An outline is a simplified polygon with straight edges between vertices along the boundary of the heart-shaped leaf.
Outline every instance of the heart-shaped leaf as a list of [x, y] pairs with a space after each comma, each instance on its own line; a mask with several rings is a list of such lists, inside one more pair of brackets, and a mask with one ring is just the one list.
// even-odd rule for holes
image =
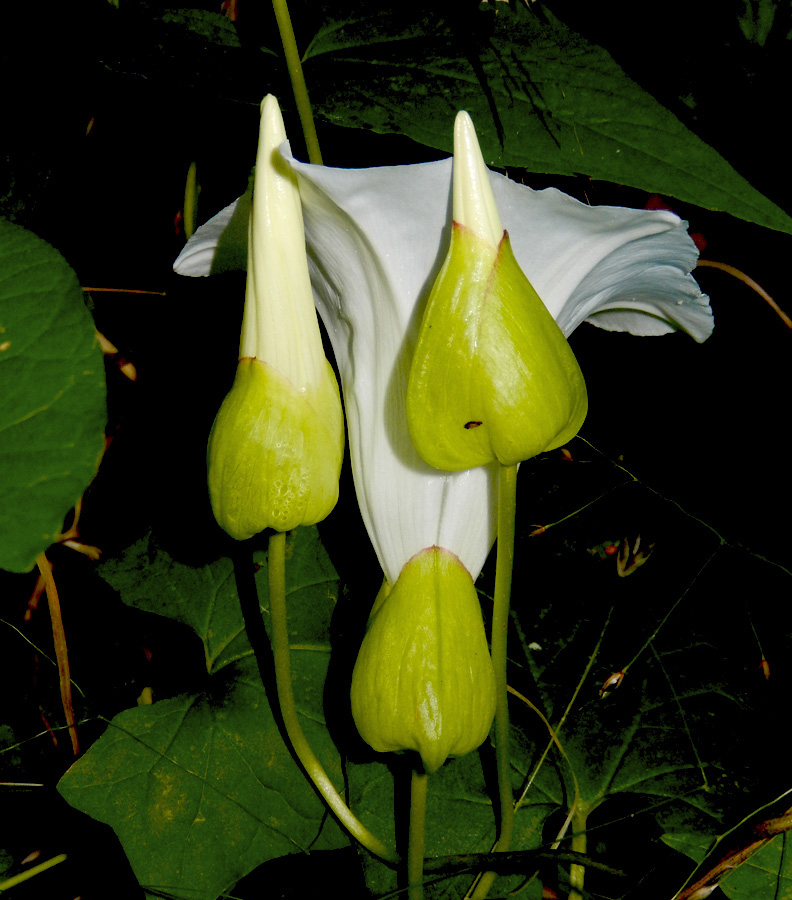
[[[333, 821], [286, 745], [260, 678], [239, 607], [233, 565], [225, 558], [198, 568], [175, 561], [149, 537], [132, 546], [119, 560], [103, 564], [102, 573], [129, 604], [190, 624], [204, 644], [209, 679], [202, 690], [122, 712], [112, 720], [107, 731], [63, 777], [58, 788], [71, 804], [114, 828], [142, 886], [179, 898], [215, 898], [262, 862], [290, 853], [345, 846], [349, 841]], [[343, 784], [340, 759], [325, 724], [323, 693], [330, 653], [327, 634], [337, 588], [335, 573], [313, 529], [302, 528], [292, 535], [288, 547], [287, 584], [294, 690], [306, 737], [339, 790]], [[266, 564], [264, 554], [257, 555], [257, 581], [262, 614], [267, 619]]]
[[105, 370], [92, 319], [86, 307], [75, 273], [55, 249], [28, 231], [5, 220], [0, 220], [0, 469], [0, 534], [0, 567], [19, 573], [31, 569], [38, 555], [57, 539], [63, 520], [94, 476], [103, 450], [106, 415]]

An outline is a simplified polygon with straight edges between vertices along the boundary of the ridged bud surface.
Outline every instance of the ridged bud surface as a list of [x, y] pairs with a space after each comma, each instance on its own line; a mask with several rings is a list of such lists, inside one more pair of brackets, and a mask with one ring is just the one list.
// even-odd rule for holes
[[419, 752], [427, 773], [437, 770], [449, 756], [460, 756], [477, 748], [487, 738], [495, 710], [495, 681], [483, 624], [481, 610], [472, 577], [452, 552], [432, 546], [410, 559], [373, 618], [354, 667], [351, 695], [353, 716], [361, 736], [378, 752], [412, 750]]
[[283, 531], [320, 522], [333, 508], [338, 498], [338, 477], [344, 450], [342, 414], [336, 380], [330, 364], [325, 361], [326, 377], [311, 391], [299, 391], [271, 365], [245, 357], [239, 363], [235, 380], [215, 419], [208, 445], [208, 480], [211, 502], [218, 523], [235, 539], [244, 540], [267, 528]]

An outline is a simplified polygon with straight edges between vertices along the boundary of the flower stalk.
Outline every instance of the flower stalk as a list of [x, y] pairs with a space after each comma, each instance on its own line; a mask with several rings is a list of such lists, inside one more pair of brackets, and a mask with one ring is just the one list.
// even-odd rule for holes
[[289, 11], [287, 0], [273, 0], [273, 8], [283, 47], [288, 70], [303, 131], [309, 160], [312, 164], [321, 165], [322, 159], [312, 110]]
[[263, 101], [253, 201], [248, 230], [248, 272], [238, 368], [234, 384], [215, 419], [208, 445], [208, 479], [211, 502], [218, 522], [232, 537], [243, 540], [270, 528], [268, 567], [276, 683], [284, 726], [295, 753], [315, 787], [344, 827], [363, 845], [383, 859], [394, 860], [394, 854], [355, 817], [327, 775], [303, 733], [293, 696], [285, 589], [285, 532], [324, 519], [335, 505], [344, 445], [343, 420], [337, 382], [323, 349], [308, 273], [300, 198], [295, 177], [276, 152], [287, 136], [276, 100], [269, 94]]
[[306, 739], [299, 720], [293, 692], [288, 631], [285, 583], [285, 556], [286, 534], [274, 532], [269, 539], [268, 570], [270, 610], [273, 633], [273, 650], [278, 698], [285, 729], [294, 751], [312, 782], [339, 821], [356, 840], [374, 854], [387, 861], [396, 861], [397, 857], [355, 817], [331, 781]]
[[425, 843], [425, 825], [429, 775], [424, 771], [413, 769], [411, 776], [409, 835], [407, 863], [408, 889], [408, 900], [423, 900], [423, 886]]
[[491, 644], [491, 651], [496, 682], [495, 744], [500, 808], [500, 826], [496, 850], [501, 852], [509, 849], [514, 827], [514, 801], [511, 787], [509, 737], [509, 722], [507, 680], [507, 639], [514, 555], [516, 504], [517, 466], [500, 466], [498, 486], [498, 532]]

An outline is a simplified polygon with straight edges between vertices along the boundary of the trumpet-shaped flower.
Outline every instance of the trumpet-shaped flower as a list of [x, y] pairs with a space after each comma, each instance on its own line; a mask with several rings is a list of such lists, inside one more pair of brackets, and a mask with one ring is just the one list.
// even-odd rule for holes
[[[438, 768], [449, 754], [465, 753], [483, 740], [491, 723], [495, 688], [480, 612], [473, 585], [495, 538], [496, 463], [450, 472], [430, 467], [419, 455], [408, 432], [407, 387], [426, 299], [437, 278], [451, 242], [452, 160], [401, 167], [344, 170], [304, 164], [293, 159], [285, 145], [280, 152], [298, 179], [314, 297], [334, 349], [344, 391], [353, 472], [361, 512], [388, 583], [385, 600], [376, 607], [353, 674], [352, 704], [359, 730], [376, 750], [417, 749], [428, 772]], [[490, 182], [495, 207], [510, 238], [514, 257], [564, 336], [586, 320], [607, 329], [652, 335], [684, 330], [701, 342], [713, 326], [708, 301], [690, 275], [698, 254], [683, 222], [669, 212], [586, 206], [555, 190], [532, 191], [482, 167], [477, 176]], [[196, 232], [174, 267], [182, 274], [205, 275], [225, 267], [222, 235], [237, 210], [233, 204]], [[494, 241], [500, 242], [503, 228], [493, 223]]]
[[323, 520], [336, 504], [344, 443], [342, 410], [335, 376], [323, 350], [307, 269], [301, 207], [295, 176], [277, 151], [287, 136], [275, 97], [268, 95], [262, 103], [254, 198], [248, 226], [248, 270], [238, 369], [235, 380], [215, 419], [208, 445], [208, 483], [213, 510], [220, 525], [236, 539], [246, 539], [269, 527], [282, 531]]
[[[410, 369], [424, 303], [445, 259], [451, 235], [452, 160], [405, 166], [344, 170], [299, 163], [283, 145], [280, 153], [298, 178], [315, 300], [333, 346], [344, 390], [352, 466], [361, 512], [387, 580], [393, 586], [407, 561], [428, 547], [439, 546], [454, 553], [475, 579], [494, 540], [495, 469], [492, 464], [458, 472], [441, 472], [423, 462], [408, 434], [405, 397]], [[492, 172], [486, 172], [504, 228], [508, 231], [515, 259], [566, 337], [586, 320], [605, 329], [655, 336], [683, 329], [700, 342], [711, 334], [712, 318], [709, 303], [690, 274], [698, 254], [682, 220], [668, 211], [587, 206], [556, 190], [535, 191]], [[202, 276], [223, 268], [221, 235], [235, 213], [234, 203], [196, 232], [175, 264], [177, 273]]]

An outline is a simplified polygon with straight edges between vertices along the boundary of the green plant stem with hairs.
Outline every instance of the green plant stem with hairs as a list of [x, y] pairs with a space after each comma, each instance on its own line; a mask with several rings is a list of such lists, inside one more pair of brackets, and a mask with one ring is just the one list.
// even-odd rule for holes
[[287, 621], [285, 574], [285, 557], [286, 533], [276, 532], [269, 538], [268, 570], [270, 609], [273, 638], [273, 650], [278, 698], [285, 729], [294, 751], [309, 777], [334, 814], [351, 835], [372, 853], [387, 861], [395, 862], [398, 858], [356, 818], [338, 792], [311, 748], [302, 730], [293, 694]]

